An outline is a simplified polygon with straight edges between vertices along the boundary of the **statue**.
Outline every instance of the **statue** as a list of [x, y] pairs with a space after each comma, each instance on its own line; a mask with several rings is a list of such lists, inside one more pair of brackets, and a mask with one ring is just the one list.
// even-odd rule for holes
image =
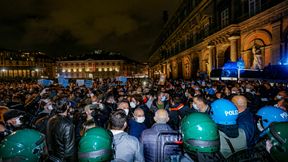
[[252, 48], [253, 58], [253, 62], [252, 69], [262, 69], [263, 67], [262, 57], [261, 50], [254, 45]]

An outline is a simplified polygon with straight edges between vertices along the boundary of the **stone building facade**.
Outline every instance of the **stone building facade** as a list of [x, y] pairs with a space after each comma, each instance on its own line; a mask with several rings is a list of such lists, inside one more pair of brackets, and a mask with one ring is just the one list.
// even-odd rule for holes
[[152, 48], [149, 59], [150, 65], [149, 73], [150, 77], [157, 77], [158, 74], [163, 73], [169, 78], [179, 78], [188, 79], [200, 72], [206, 73], [209, 75], [212, 69], [220, 68], [228, 61], [236, 61], [240, 57], [244, 60], [246, 69], [253, 68], [253, 62], [255, 56], [252, 50], [254, 46], [257, 49], [259, 58], [262, 64], [261, 69], [268, 65], [284, 64], [288, 63], [288, 0], [183, 0], [181, 4], [175, 13], [166, 24]]
[[55, 73], [54, 69], [55, 61], [44, 53], [43, 52], [31, 51], [19, 51], [2, 49], [1, 51], [0, 49], [0, 77], [3, 78], [53, 78], [55, 77]]

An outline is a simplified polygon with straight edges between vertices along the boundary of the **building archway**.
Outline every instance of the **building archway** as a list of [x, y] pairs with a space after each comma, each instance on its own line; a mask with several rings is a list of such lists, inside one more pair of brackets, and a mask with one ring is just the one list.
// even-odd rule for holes
[[260, 30], [253, 31], [246, 35], [242, 41], [242, 51], [244, 52], [243, 59], [247, 68], [251, 68], [251, 67], [253, 63], [254, 56], [252, 52], [252, 47], [255, 46], [260, 49], [260, 50], [262, 57], [263, 66], [267, 66], [270, 62], [271, 64], [271, 44], [272, 36], [270, 32], [264, 29], [260, 29]]

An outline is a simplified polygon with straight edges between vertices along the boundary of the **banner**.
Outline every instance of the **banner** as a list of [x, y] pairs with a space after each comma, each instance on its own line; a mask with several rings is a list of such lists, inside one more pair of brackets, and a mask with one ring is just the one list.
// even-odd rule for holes
[[38, 84], [39, 84], [45, 87], [49, 86], [54, 83], [53, 82], [52, 80], [44, 79], [40, 79], [38, 80]]
[[121, 77], [120, 75], [119, 80], [121, 83], [121, 85], [126, 85], [127, 79], [126, 77], [122, 76]]
[[76, 84], [77, 86], [81, 86], [85, 85], [85, 80], [76, 80]]
[[84, 83], [85, 87], [88, 88], [92, 88], [93, 86], [93, 81], [91, 80], [85, 80]]
[[58, 84], [63, 86], [65, 89], [69, 84], [69, 83], [68, 79], [66, 79], [62, 76], [60, 77], [58, 77]]

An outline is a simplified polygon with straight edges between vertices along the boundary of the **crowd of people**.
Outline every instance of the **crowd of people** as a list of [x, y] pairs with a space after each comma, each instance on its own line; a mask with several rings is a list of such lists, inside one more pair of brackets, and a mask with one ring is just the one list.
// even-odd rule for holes
[[179, 161], [183, 162], [194, 161], [287, 161], [288, 157], [287, 149], [288, 127], [288, 88], [286, 84], [282, 84], [256, 81], [218, 81], [194, 79], [188, 80], [168, 80], [161, 86], [157, 80], [147, 79], [129, 79], [125, 85], [112, 79], [95, 79], [92, 88], [79, 86], [72, 81], [67, 88], [57, 84], [44, 87], [36, 82], [19, 80], [6, 80], [0, 82], [0, 161], [48, 161], [59, 162], [88, 161], [145, 162]]

